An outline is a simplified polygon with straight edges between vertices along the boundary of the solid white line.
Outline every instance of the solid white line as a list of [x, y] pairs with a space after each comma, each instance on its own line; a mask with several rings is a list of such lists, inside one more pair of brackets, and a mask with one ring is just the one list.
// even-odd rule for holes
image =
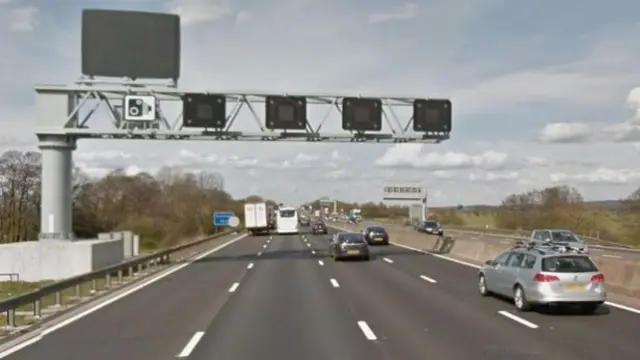
[[250, 263], [249, 265], [248, 263], [247, 269], [252, 269], [254, 265], [254, 263]]
[[340, 286], [336, 279], [332, 278], [331, 277], [330, 281], [333, 287], [335, 288], [339, 288]]
[[424, 275], [420, 275], [420, 278], [428, 282], [433, 283], [437, 283], [437, 281], [435, 279], [428, 277]]
[[236, 291], [240, 284], [237, 282], [235, 283], [230, 287], [229, 292], [232, 293]]
[[388, 258], [383, 258], [383, 262], [384, 261], [390, 264], [393, 264], [394, 261]]
[[507, 311], [502, 310], [497, 313], [512, 320], [532, 329], [537, 329], [538, 327], [539, 326], [527, 320], [513, 314]]
[[621, 256], [606, 254], [604, 254], [600, 256], [610, 258], [616, 259], [620, 259], [622, 258]]
[[123, 298], [179, 271], [190, 265], [196, 261], [204, 258], [242, 239], [249, 235], [245, 234], [228, 241], [211, 250], [205, 252], [193, 258], [187, 262], [168, 269], [156, 276], [111, 298], [75, 315], [52, 326], [43, 330], [40, 335], [26, 341], [18, 344], [0, 353], [0, 360], [20, 350], [37, 342], [45, 336], [50, 334], [57, 330], [91, 314]]
[[[481, 266], [476, 264], [453, 258], [444, 255], [431, 253], [417, 248], [401, 244], [390, 242], [391, 245], [421, 253], [454, 263], [465, 266], [477, 269], [481, 269]], [[636, 314], [640, 315], [640, 309], [613, 302], [605, 301], [605, 304], [609, 306]], [[350, 230], [338, 227], [334, 228], [345, 231], [350, 231]], [[601, 251], [603, 250], [597, 249], [590, 249], [590, 251]]]
[[318, 260], [318, 262], [320, 266], [324, 266], [324, 262], [322, 260]]
[[188, 357], [193, 351], [205, 333], [201, 331], [197, 332], [196, 332], [190, 340], [185, 346], [178, 356], [178, 357], [183, 358]]
[[368, 340], [377, 340], [377, 336], [375, 334], [369, 326], [365, 321], [358, 321], [357, 324], [365, 336]]

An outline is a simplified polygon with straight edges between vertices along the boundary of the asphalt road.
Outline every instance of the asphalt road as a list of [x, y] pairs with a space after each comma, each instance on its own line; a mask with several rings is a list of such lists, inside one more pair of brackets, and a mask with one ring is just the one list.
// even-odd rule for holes
[[603, 306], [596, 315], [587, 316], [556, 313], [516, 313], [510, 303], [497, 299], [480, 297], [475, 289], [476, 270], [435, 257], [393, 246], [373, 248], [374, 258], [371, 262], [335, 262], [327, 256], [327, 240], [326, 236], [290, 235], [246, 238], [117, 302], [48, 335], [38, 342], [4, 358], [11, 360], [43, 359], [56, 360], [168, 359], [185, 358], [196, 360], [214, 359], [223, 360], [283, 359], [408, 360], [429, 358], [446, 360], [491, 359], [597, 360], [613, 356], [619, 359], [639, 359], [640, 315]]

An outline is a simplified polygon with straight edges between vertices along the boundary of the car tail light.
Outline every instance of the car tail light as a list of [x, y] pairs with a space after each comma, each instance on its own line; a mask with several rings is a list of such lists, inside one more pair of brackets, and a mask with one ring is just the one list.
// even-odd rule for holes
[[605, 280], [605, 278], [603, 274], [595, 274], [597, 275], [593, 275], [591, 279], [591, 282], [604, 282]]
[[534, 276], [534, 281], [539, 282], [552, 282], [561, 280], [556, 276], [554, 275], [550, 275], [539, 273]]

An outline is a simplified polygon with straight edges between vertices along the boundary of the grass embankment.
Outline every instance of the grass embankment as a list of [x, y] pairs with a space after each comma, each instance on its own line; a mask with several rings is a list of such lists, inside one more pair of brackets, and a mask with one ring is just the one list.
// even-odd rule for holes
[[[579, 225], [576, 231], [580, 235], [622, 244], [636, 246], [640, 246], [640, 227], [637, 226], [638, 221], [632, 214], [619, 214], [614, 211], [600, 210], [589, 214], [588, 228]], [[455, 228], [465, 228], [481, 230], [494, 231], [497, 233], [514, 234], [519, 234], [524, 236], [528, 236], [530, 232], [513, 229], [503, 229], [497, 223], [495, 212], [477, 212], [456, 211], [454, 214], [450, 213], [445, 216], [438, 216], [443, 224]], [[554, 226], [560, 228], [571, 228], [571, 226]], [[405, 220], [395, 219], [399, 222]]]

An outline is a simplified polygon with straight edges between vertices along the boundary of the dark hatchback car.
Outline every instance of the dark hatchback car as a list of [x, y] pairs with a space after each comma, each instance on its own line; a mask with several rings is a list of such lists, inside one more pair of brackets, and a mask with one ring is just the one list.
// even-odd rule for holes
[[389, 245], [389, 235], [387, 231], [383, 226], [379, 225], [374, 225], [366, 227], [363, 232], [364, 238], [366, 242], [370, 245]]
[[331, 237], [329, 245], [329, 252], [331, 257], [336, 261], [344, 259], [359, 259], [369, 261], [370, 259], [370, 254], [368, 246], [364, 238], [363, 234], [351, 232], [340, 232]]
[[443, 235], [443, 229], [441, 225], [436, 221], [430, 220], [426, 220], [428, 221], [421, 222], [417, 224], [415, 228], [417, 232], [429, 234], [434, 235]]
[[328, 232], [326, 225], [321, 221], [315, 221], [312, 226], [312, 233], [315, 234], [327, 234]]

